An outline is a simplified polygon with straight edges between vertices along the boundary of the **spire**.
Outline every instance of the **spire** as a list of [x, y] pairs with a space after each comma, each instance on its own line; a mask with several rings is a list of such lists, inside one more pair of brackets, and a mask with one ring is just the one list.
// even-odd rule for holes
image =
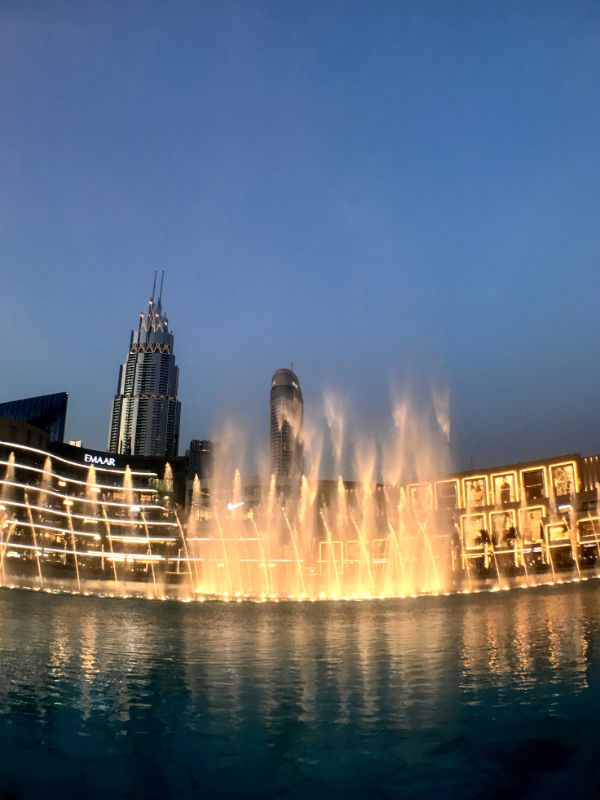
[[163, 291], [165, 270], [161, 269], [160, 283], [158, 287], [158, 297], [157, 295], [158, 273], [159, 269], [155, 269], [152, 294], [148, 301], [148, 309], [146, 313], [142, 315], [142, 328], [148, 334], [150, 330], [157, 331], [168, 331], [168, 318], [163, 314], [162, 307], [162, 297]]
[[159, 295], [158, 302], [158, 307], [161, 311], [162, 299], [163, 286], [165, 270], [163, 269], [162, 271], [161, 278]]

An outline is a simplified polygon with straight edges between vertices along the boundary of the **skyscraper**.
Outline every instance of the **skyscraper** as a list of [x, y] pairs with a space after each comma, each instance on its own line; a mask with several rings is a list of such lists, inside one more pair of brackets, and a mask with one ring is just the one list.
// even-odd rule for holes
[[173, 352], [174, 337], [168, 327], [168, 320], [162, 309], [163, 271], [161, 277], [159, 294], [156, 299], [156, 271], [152, 293], [146, 314], [141, 313], [137, 330], [132, 331], [128, 356], [126, 362], [120, 366], [118, 388], [113, 402], [108, 444], [109, 452], [126, 454], [169, 457], [176, 456], [178, 451], [180, 403], [177, 399], [178, 383], [178, 369]]
[[302, 393], [297, 375], [291, 369], [278, 369], [275, 373], [272, 380], [270, 398], [271, 420], [271, 473], [279, 477], [299, 477], [303, 470], [303, 398]]
[[208, 440], [191, 440], [189, 448], [186, 453], [188, 460], [188, 477], [191, 481], [197, 475], [201, 481], [212, 479], [214, 472], [215, 460], [215, 456], [218, 450], [218, 443]]

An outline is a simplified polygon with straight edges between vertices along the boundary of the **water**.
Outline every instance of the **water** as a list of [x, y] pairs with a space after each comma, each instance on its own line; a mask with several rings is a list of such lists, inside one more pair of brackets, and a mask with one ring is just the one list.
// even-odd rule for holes
[[[378, 484], [374, 442], [355, 450], [358, 481], [321, 480], [319, 470], [284, 481], [273, 476], [266, 483], [256, 476], [244, 486], [239, 468], [229, 469], [236, 454], [232, 450], [204, 486], [194, 477], [187, 519], [173, 505], [173, 472], [167, 463], [162, 482], [153, 473], [88, 466], [14, 443], [0, 442], [4, 478], [0, 478], [0, 582], [2, 586], [169, 599], [359, 599], [442, 593], [452, 589], [515, 586], [586, 577], [598, 570], [600, 543], [598, 536], [598, 490], [582, 460], [554, 459], [551, 463], [505, 472], [403, 484], [398, 480], [410, 465], [412, 480], [434, 474], [434, 454], [417, 425], [407, 446], [403, 435], [391, 438], [392, 483]], [[401, 432], [407, 425], [406, 407], [398, 419]], [[341, 416], [334, 428], [340, 436], [345, 427]], [[413, 468], [424, 453], [429, 455], [415, 473]]]
[[599, 776], [596, 741], [600, 706], [600, 583], [471, 595], [367, 602], [289, 603], [185, 603], [41, 595], [32, 591], [0, 591], [0, 798], [50, 797], [369, 798], [422, 798], [583, 797], [595, 790]]

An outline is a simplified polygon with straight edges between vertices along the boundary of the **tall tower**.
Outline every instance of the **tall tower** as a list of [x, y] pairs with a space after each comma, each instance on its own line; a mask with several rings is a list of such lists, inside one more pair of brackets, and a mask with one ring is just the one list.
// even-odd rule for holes
[[271, 473], [278, 477], [299, 477], [303, 471], [303, 398], [302, 393], [297, 375], [291, 369], [278, 369], [275, 373], [272, 380], [270, 398], [271, 422]]
[[141, 313], [137, 330], [132, 331], [127, 359], [120, 367], [117, 393], [113, 402], [108, 442], [108, 451], [125, 454], [170, 457], [177, 455], [181, 403], [177, 400], [178, 382], [178, 369], [173, 352], [174, 337], [168, 327], [168, 320], [162, 309], [162, 298], [164, 269], [161, 276], [159, 293], [156, 299], [157, 272], [155, 272], [153, 289], [146, 314]]

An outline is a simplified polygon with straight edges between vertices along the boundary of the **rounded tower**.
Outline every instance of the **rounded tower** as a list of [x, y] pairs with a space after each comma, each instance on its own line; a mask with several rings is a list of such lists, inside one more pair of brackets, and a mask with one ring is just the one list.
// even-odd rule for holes
[[296, 374], [290, 369], [281, 368], [276, 371], [272, 379], [270, 396], [271, 432], [271, 473], [278, 477], [299, 477], [303, 471], [303, 398], [299, 380]]

